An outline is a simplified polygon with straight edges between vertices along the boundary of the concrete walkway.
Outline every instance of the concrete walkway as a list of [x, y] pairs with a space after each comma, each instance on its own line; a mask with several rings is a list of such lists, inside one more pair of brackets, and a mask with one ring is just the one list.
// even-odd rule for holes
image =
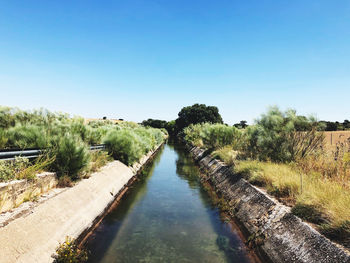
[[66, 236], [77, 238], [86, 228], [90, 227], [95, 218], [99, 216], [104, 210], [115, 198], [115, 196], [123, 187], [135, 174], [142, 164], [146, 162], [152, 153], [142, 159], [140, 163], [131, 168], [118, 161], [111, 162], [101, 169], [99, 172], [95, 173], [88, 179], [83, 180], [73, 187], [46, 201], [33, 209], [33, 213], [17, 219], [0, 229], [0, 262], [4, 263], [23, 262], [30, 263], [53, 262], [51, 257], [59, 243], [64, 241]]

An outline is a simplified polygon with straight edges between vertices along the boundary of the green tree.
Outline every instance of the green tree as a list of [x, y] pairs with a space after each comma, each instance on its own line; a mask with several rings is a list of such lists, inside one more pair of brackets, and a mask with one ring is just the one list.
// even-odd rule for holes
[[297, 116], [295, 110], [289, 110], [285, 112], [281, 112], [277, 107], [271, 107], [266, 114], [263, 114], [259, 120], [258, 118], [256, 125], [249, 126], [246, 131], [246, 151], [250, 153], [251, 156], [263, 160], [270, 160], [282, 162], [292, 161], [304, 157], [322, 146], [323, 140], [323, 133], [318, 131], [319, 124], [313, 117], [307, 118], [303, 116]]
[[148, 120], [144, 120], [141, 124], [144, 126], [149, 126], [155, 128], [166, 128], [167, 126], [167, 121], [163, 120], [153, 119], [146, 119]]
[[240, 121], [240, 122], [233, 125], [235, 127], [240, 129], [244, 129], [248, 126], [247, 121], [244, 120]]
[[170, 136], [172, 136], [176, 135], [176, 124], [175, 120], [171, 120], [173, 121], [169, 121], [167, 124], [166, 128]]
[[207, 106], [204, 104], [193, 104], [195, 105], [185, 107], [181, 109], [182, 110], [178, 113], [178, 117], [176, 120], [176, 129], [177, 133], [182, 131], [183, 129], [191, 124], [204, 123], [223, 123], [222, 117], [221, 116], [217, 107], [213, 106]]

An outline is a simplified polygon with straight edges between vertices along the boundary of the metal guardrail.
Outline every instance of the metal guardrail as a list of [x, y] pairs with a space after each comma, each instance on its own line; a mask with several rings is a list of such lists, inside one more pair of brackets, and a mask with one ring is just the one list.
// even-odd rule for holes
[[[42, 149], [32, 149], [14, 150], [8, 149], [10, 150], [4, 150], [0, 151], [0, 160], [14, 160], [15, 158], [16, 157], [20, 157], [18, 156], [29, 158], [29, 159], [36, 158], [46, 150]], [[91, 150], [102, 150], [106, 149], [106, 146], [103, 144], [99, 144], [101, 145], [97, 145], [89, 146], [90, 151]]]

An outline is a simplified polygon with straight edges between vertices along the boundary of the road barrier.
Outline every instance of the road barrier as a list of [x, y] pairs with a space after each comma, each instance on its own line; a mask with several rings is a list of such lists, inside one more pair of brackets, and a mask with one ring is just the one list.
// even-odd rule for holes
[[[30, 159], [35, 158], [36, 158], [40, 155], [45, 152], [45, 149], [7, 149], [9, 150], [4, 150], [0, 151], [0, 160], [13, 160], [17, 157], [25, 157]], [[89, 146], [89, 149], [92, 150], [105, 150], [106, 148], [105, 144], [101, 144], [99, 145], [95, 145]]]

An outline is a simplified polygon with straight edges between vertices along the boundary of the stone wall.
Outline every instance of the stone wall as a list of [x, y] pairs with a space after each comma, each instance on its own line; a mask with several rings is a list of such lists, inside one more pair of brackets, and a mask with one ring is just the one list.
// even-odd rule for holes
[[18, 206], [25, 201], [31, 200], [52, 188], [54, 188], [57, 184], [57, 179], [55, 173], [45, 172], [37, 175], [35, 179], [31, 180], [17, 180], [5, 183], [0, 183], [0, 213], [8, 211]]
[[289, 207], [285, 206], [261, 190], [252, 185], [238, 175], [234, 174], [230, 168], [223, 163], [209, 156], [205, 156], [205, 151], [197, 147], [190, 148], [191, 154], [205, 172], [206, 179], [212, 184], [215, 189], [229, 204], [230, 210], [230, 214], [234, 216], [248, 233], [250, 242], [255, 244], [260, 252], [265, 255], [273, 262], [332, 263], [350, 263], [350, 256], [349, 252], [340, 246], [332, 242], [314, 229], [311, 226], [292, 214]]

